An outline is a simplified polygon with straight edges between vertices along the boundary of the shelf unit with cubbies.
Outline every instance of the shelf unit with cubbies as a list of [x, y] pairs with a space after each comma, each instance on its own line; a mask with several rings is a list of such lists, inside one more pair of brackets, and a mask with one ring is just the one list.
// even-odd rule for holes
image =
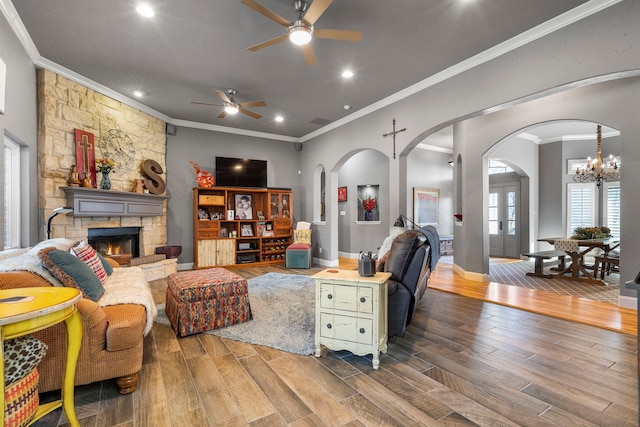
[[224, 187], [215, 187], [209, 188], [197, 187], [193, 189], [194, 235], [194, 268], [256, 264], [284, 264], [286, 247], [292, 243], [292, 193], [290, 189], [267, 189]]

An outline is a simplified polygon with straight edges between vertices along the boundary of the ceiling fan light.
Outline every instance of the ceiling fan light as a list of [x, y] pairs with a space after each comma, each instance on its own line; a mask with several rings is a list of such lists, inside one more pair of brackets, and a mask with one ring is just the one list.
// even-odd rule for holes
[[225, 112], [228, 114], [233, 115], [238, 113], [239, 112], [239, 108], [237, 104], [226, 104], [224, 108]]
[[290, 41], [297, 45], [303, 45], [307, 44], [311, 41], [313, 28], [307, 26], [300, 21], [296, 21], [289, 29], [289, 37]]

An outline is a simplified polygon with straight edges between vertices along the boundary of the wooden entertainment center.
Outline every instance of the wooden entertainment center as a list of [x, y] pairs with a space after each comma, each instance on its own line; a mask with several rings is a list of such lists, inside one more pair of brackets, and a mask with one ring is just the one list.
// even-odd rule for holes
[[283, 264], [285, 259], [285, 250], [292, 240], [292, 191], [288, 189], [274, 189], [227, 187], [195, 187], [193, 191], [194, 269], [221, 266], [271, 264]]

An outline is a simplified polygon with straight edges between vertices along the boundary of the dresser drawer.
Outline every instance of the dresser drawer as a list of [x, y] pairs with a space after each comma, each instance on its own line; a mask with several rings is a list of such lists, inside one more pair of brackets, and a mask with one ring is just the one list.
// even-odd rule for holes
[[373, 311], [373, 289], [369, 287], [364, 287], [350, 286], [338, 284], [326, 283], [320, 283], [320, 304], [322, 308], [371, 314]]
[[344, 341], [348, 341], [360, 344], [371, 345], [373, 342], [373, 320], [322, 312], [320, 315], [320, 322], [321, 326], [320, 333], [321, 337]]

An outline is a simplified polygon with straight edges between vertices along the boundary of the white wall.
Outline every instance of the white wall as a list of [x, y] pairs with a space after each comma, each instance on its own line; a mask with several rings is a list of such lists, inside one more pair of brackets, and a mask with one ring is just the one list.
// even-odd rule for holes
[[[24, 185], [22, 190], [23, 198], [21, 204], [23, 211], [21, 230], [21, 246], [31, 246], [38, 242], [38, 230], [37, 175], [38, 171], [37, 152], [36, 69], [10, 27], [3, 14], [0, 14], [0, 57], [6, 65], [5, 113], [0, 115], [0, 136], [8, 135], [22, 146], [22, 178]], [[0, 197], [0, 210], [4, 212], [4, 199]], [[0, 176], [0, 184], [4, 189], [4, 172]], [[0, 155], [0, 164], [4, 165], [4, 150]], [[4, 231], [0, 229], [0, 235]]]

